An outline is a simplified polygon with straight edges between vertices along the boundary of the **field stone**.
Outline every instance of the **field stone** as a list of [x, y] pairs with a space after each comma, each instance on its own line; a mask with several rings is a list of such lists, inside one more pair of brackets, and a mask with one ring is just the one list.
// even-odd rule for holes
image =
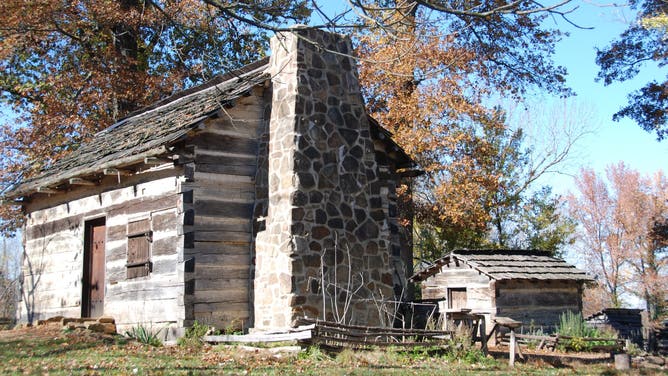
[[107, 316], [103, 316], [96, 320], [100, 323], [108, 323], [115, 324], [115, 320], [113, 317]]

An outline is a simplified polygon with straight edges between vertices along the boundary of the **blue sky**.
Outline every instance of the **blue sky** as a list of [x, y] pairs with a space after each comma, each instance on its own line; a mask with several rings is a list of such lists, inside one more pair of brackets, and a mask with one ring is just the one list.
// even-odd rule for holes
[[[581, 26], [592, 26], [593, 30], [583, 30], [572, 27], [559, 19], [557, 26], [572, 34], [560, 43], [557, 50], [556, 61], [567, 68], [569, 73], [567, 81], [577, 94], [575, 101], [591, 109], [592, 119], [581, 119], [598, 125], [598, 130], [577, 145], [578, 162], [564, 168], [565, 173], [577, 173], [578, 167], [587, 167], [603, 173], [607, 165], [621, 161], [645, 174], [651, 173], [664, 168], [668, 159], [668, 140], [660, 142], [656, 141], [656, 137], [640, 128], [636, 123], [628, 119], [615, 122], [611, 120], [613, 114], [619, 110], [627, 101], [627, 94], [654, 79], [660, 80], [666, 77], [666, 69], [660, 69], [653, 65], [646, 66], [634, 80], [607, 86], [594, 80], [599, 69], [595, 63], [596, 47], [604, 48], [622, 32], [626, 29], [629, 23], [634, 21], [634, 14], [628, 8], [605, 6], [587, 2], [578, 1], [574, 3], [580, 7], [569, 17]], [[554, 185], [557, 192], [563, 192], [572, 186], [572, 179], [562, 176], [548, 180]]]

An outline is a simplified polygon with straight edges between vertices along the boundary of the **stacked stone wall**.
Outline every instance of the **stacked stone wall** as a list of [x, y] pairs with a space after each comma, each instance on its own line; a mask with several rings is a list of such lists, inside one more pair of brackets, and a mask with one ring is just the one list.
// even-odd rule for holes
[[389, 220], [388, 211], [396, 209], [394, 186], [388, 178], [390, 166], [378, 164], [368, 121], [361, 94], [354, 60], [350, 56], [352, 50], [349, 38], [314, 30], [296, 30], [290, 33], [280, 34], [272, 40], [271, 74], [273, 95], [270, 121], [268, 210], [264, 230], [258, 232], [256, 240], [255, 299], [255, 328], [262, 330], [290, 327], [296, 318], [307, 317], [370, 325], [387, 324], [377, 308], [383, 299], [393, 299], [395, 282], [391, 226], [396, 225]]

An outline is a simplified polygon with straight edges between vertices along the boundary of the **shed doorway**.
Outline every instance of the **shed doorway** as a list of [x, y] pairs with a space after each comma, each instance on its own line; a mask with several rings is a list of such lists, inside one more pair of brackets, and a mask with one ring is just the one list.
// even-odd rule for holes
[[448, 288], [448, 308], [456, 310], [459, 309], [466, 308], [467, 304], [467, 295], [466, 288]]
[[81, 317], [99, 317], [103, 315], [104, 311], [105, 279], [105, 241], [106, 235], [105, 218], [99, 218], [85, 222], [83, 272], [82, 295], [82, 306]]

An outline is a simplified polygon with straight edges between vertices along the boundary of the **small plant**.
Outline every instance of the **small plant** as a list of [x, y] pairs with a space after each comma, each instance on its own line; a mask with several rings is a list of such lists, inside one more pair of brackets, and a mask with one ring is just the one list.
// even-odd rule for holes
[[317, 346], [310, 346], [304, 351], [300, 352], [298, 358], [301, 360], [324, 361], [323, 360], [329, 359], [329, 356], [325, 353]]
[[159, 335], [162, 329], [154, 332], [151, 328], [140, 324], [136, 326], [125, 332], [125, 336], [136, 340], [141, 343], [157, 347], [162, 346], [162, 342], [159, 337]]
[[202, 346], [202, 338], [212, 329], [209, 326], [195, 321], [192, 326], [186, 329], [185, 335], [177, 340], [177, 344], [180, 346]]
[[243, 334], [243, 321], [240, 321], [236, 319], [233, 319], [224, 329], [224, 334], [229, 335], [239, 335]]

